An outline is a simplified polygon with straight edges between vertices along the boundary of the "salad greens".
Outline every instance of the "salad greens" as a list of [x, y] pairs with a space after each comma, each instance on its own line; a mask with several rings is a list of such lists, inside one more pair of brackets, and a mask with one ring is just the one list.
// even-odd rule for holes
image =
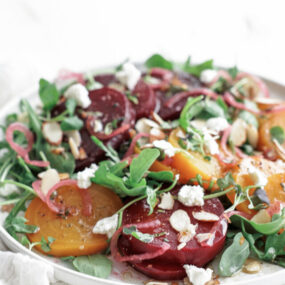
[[[251, 88], [249, 79], [243, 77], [236, 66], [225, 70], [218, 71], [211, 82], [202, 82], [199, 86], [215, 93], [214, 100], [202, 92], [200, 96], [183, 99], [179, 113], [173, 120], [161, 119], [157, 109], [152, 109], [148, 119], [153, 119], [152, 125], [159, 125], [156, 133], [163, 134], [162, 139], [170, 142], [172, 130], [183, 133], [177, 139], [180, 148], [173, 148], [175, 153], [179, 152], [184, 154], [191, 160], [190, 151], [200, 153], [210, 166], [213, 161], [219, 163], [222, 174], [205, 180], [208, 169], [204, 169], [184, 184], [199, 185], [205, 189], [204, 200], [220, 197], [226, 209], [224, 215], [230, 219], [231, 232], [227, 235], [227, 247], [222, 253], [218, 269], [220, 276], [229, 277], [240, 270], [249, 256], [285, 267], [285, 209], [272, 215], [268, 223], [258, 223], [249, 216], [235, 210], [237, 206], [247, 201], [249, 211], [266, 210], [272, 202], [266, 188], [257, 181], [251, 185], [239, 185], [230, 170], [239, 168], [238, 161], [247, 155], [256, 160], [256, 146], [250, 140], [246, 130], [245, 139], [240, 143], [235, 143], [231, 137], [226, 137], [223, 127], [218, 126], [203, 128], [193, 122], [194, 120], [206, 123], [212, 117], [231, 124], [237, 119], [242, 119], [247, 127], [254, 127], [257, 133], [261, 123], [258, 106], [252, 98], [255, 87], [266, 93], [258, 83]], [[49, 236], [33, 243], [28, 238], [29, 234], [40, 232], [39, 226], [27, 224], [27, 220], [20, 213], [26, 211], [27, 203], [36, 197], [37, 193], [31, 186], [46, 169], [56, 169], [58, 173], [79, 181], [79, 173], [76, 174], [77, 161], [68, 142], [68, 131], [84, 131], [86, 118], [93, 115], [97, 118], [101, 116], [79, 107], [76, 99], [67, 99], [61, 96], [76, 80], [60, 89], [55, 84], [40, 78], [39, 85], [39, 95], [43, 107], [38, 113], [24, 98], [20, 103], [21, 114], [13, 113], [9, 114], [1, 128], [4, 134], [12, 123], [20, 123], [31, 131], [33, 144], [28, 152], [20, 155], [12, 146], [11, 142], [4, 140], [0, 141], [0, 187], [17, 186], [17, 192], [5, 196], [0, 194], [0, 206], [13, 206], [4, 223], [4, 227], [10, 235], [30, 249], [40, 246], [43, 251], [49, 253], [56, 238]], [[173, 157], [165, 151], [154, 147], [153, 140], [160, 136], [148, 131], [149, 143], [145, 145], [138, 143], [141, 153], [125, 158], [126, 147], [132, 147], [128, 138], [115, 150], [107, 141], [91, 135], [94, 148], [99, 148], [104, 151], [105, 159], [101, 160], [94, 174], [90, 174], [92, 169], [87, 169], [89, 182], [109, 188], [124, 201], [123, 207], [115, 210], [118, 217], [117, 229], [121, 228], [124, 213], [129, 206], [145, 198], [147, 206], [147, 213], [150, 217], [156, 210], [161, 194], [172, 191], [179, 181], [178, 169], [172, 169]], [[159, 89], [159, 96], [165, 96], [161, 102], [166, 106], [172, 102], [172, 97], [178, 94], [193, 89], [185, 79], [180, 79], [179, 75], [188, 76], [195, 82], [206, 69], [215, 75], [213, 60], [208, 60], [199, 64], [192, 64], [190, 56], [182, 65], [170, 60], [159, 54], [153, 54], [144, 64], [147, 70], [141, 77], [155, 95]], [[112, 269], [112, 261], [102, 254], [64, 258], [80, 272], [101, 278], [108, 278]], [[140, 232], [136, 226], [123, 227], [123, 234], [145, 243], [152, 243], [157, 236], [166, 235], [165, 242], [170, 242], [166, 233], [151, 234]], [[51, 144], [43, 133], [43, 126], [49, 122], [57, 123], [63, 135], [59, 144]], [[140, 93], [134, 94], [118, 79], [108, 87], [123, 89], [122, 94], [129, 100], [130, 106], [140, 107]], [[110, 119], [102, 128], [104, 135], [110, 135], [124, 123], [124, 115]], [[271, 140], [283, 144], [285, 140], [285, 132], [281, 126], [275, 125], [269, 129]], [[22, 131], [13, 131], [13, 141], [24, 150], [28, 148], [30, 142]], [[152, 68], [166, 69], [165, 74], [170, 75], [168, 86], [164, 84], [166, 80], [155, 80], [149, 73]], [[103, 87], [91, 74], [83, 77], [87, 80], [86, 89], [91, 90]], [[215, 141], [218, 151], [214, 155], [207, 147], [211, 139]], [[49, 161], [49, 166], [40, 167], [30, 163], [34, 160]], [[150, 167], [157, 161], [164, 165], [163, 170], [156, 172]], [[123, 66], [128, 60], [117, 66], [115, 71], [124, 70]], [[227, 197], [230, 192], [234, 194], [234, 202], [230, 202]], [[164, 209], [159, 209], [160, 213], [166, 213]], [[56, 197], [56, 191], [50, 198]], [[194, 169], [189, 169], [190, 175]], [[169, 108], [174, 110], [177, 106]]]

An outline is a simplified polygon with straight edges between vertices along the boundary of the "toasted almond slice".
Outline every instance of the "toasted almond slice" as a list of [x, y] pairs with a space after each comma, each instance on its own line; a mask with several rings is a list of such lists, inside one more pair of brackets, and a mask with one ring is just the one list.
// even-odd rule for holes
[[179, 233], [177, 238], [180, 243], [186, 243], [191, 240], [194, 236], [196, 232], [196, 226], [192, 225], [190, 226], [192, 226], [192, 230], [189, 230], [182, 232]]
[[45, 196], [51, 188], [60, 181], [60, 177], [57, 171], [58, 170], [52, 169], [48, 169], [43, 175], [41, 183], [41, 189], [44, 194]]
[[65, 133], [69, 139], [71, 137], [73, 139], [77, 146], [78, 148], [81, 145], [82, 141], [80, 133], [78, 130], [75, 130], [71, 131], [66, 131]]
[[98, 132], [102, 132], [103, 130], [103, 124], [101, 120], [95, 119], [93, 122], [93, 129], [95, 133]]
[[159, 130], [160, 128], [160, 126], [155, 122], [149, 119], [143, 118], [138, 120], [135, 126], [135, 129], [140, 133], [145, 133], [150, 134], [151, 129], [155, 128], [155, 129]]
[[267, 223], [271, 221], [271, 217], [266, 209], [263, 209], [261, 210], [255, 215], [251, 218], [251, 222], [252, 221], [256, 223], [261, 223], [259, 224]]
[[194, 212], [192, 213], [194, 218], [197, 220], [201, 221], [205, 221], [209, 222], [218, 221], [219, 219], [220, 218], [216, 215], [212, 213], [204, 211], [199, 211], [201, 212]]
[[78, 148], [76, 144], [72, 138], [70, 136], [69, 140], [68, 140], [71, 151], [75, 159], [78, 159], [80, 155], [79, 149]]
[[247, 132], [246, 134], [247, 126], [247, 125], [244, 120], [243, 120], [239, 118], [235, 120], [232, 126], [232, 128], [229, 139], [230, 139], [235, 146], [240, 146], [246, 142], [246, 138]]
[[246, 128], [247, 136], [249, 143], [254, 147], [252, 148], [256, 148], [258, 141], [259, 136], [258, 129], [254, 126], [252, 124], [248, 124], [250, 125], [247, 125], [247, 130]]
[[59, 173], [59, 176], [60, 180], [65, 180], [70, 178], [70, 177], [69, 173]]
[[258, 260], [250, 259], [251, 258], [247, 259], [243, 267], [242, 271], [249, 274], [254, 274], [258, 273], [261, 269], [261, 264]]
[[82, 160], [83, 160], [87, 158], [87, 155], [83, 147], [80, 147], [79, 150], [79, 159]]
[[60, 123], [54, 122], [45, 122], [44, 124], [43, 122], [42, 129], [43, 135], [48, 142], [53, 145], [60, 145], [62, 141], [63, 135], [63, 133], [59, 124]]
[[62, 147], [56, 147], [58, 148], [54, 148], [50, 151], [53, 153], [57, 155], [59, 155], [63, 153], [64, 153], [65, 149]]
[[186, 246], [186, 242], [184, 242], [180, 243], [177, 247], [177, 250], [181, 250], [182, 249]]
[[170, 219], [169, 220], [172, 227], [172, 228], [178, 232], [187, 232], [190, 224], [190, 219], [186, 211], [180, 209], [175, 211], [174, 211], [170, 217]]
[[202, 243], [206, 241], [210, 238], [212, 234], [210, 233], [199, 233], [201, 234], [197, 234], [195, 237], [199, 243]]

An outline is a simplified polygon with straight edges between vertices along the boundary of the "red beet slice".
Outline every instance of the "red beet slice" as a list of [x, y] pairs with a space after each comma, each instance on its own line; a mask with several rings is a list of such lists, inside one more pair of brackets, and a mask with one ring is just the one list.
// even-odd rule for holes
[[[219, 216], [222, 216], [224, 209], [219, 199], [211, 199], [205, 201], [204, 207], [187, 207], [176, 201], [172, 210], [168, 210], [163, 213], [156, 207], [152, 215], [148, 215], [149, 208], [145, 200], [140, 201], [134, 204], [125, 210], [123, 220], [123, 224], [136, 224], [149, 222], [153, 220], [159, 220], [162, 224], [154, 228], [145, 228], [140, 231], [144, 233], [155, 234], [166, 232], [168, 235], [156, 237], [162, 241], [168, 240], [170, 247], [164, 254], [153, 259], [140, 262], [130, 262], [134, 268], [153, 278], [162, 280], [175, 279], [181, 279], [186, 275], [182, 265], [187, 264], [192, 264], [201, 267], [210, 261], [223, 249], [227, 227], [227, 221], [223, 218], [217, 222], [204, 222], [196, 220], [193, 216], [192, 212], [198, 212], [202, 210], [213, 213]], [[169, 219], [172, 213], [178, 209], [183, 209], [188, 213], [192, 224], [199, 224], [195, 233], [208, 233], [214, 230], [215, 236], [211, 244], [206, 243], [200, 244], [195, 237], [187, 243], [185, 247], [180, 250], [176, 249], [179, 243], [177, 239], [177, 232], [170, 226]], [[139, 254], [147, 252], [152, 252], [158, 250], [157, 243], [144, 243], [129, 235], [123, 234], [118, 242], [118, 246], [122, 254]], [[175, 189], [172, 194], [177, 195], [178, 189]]]
[[[173, 106], [169, 107], [165, 106], [165, 102], [169, 100], [170, 98], [176, 94], [176, 92], [168, 93], [170, 92], [158, 90], [156, 93], [157, 98], [159, 98], [160, 102], [160, 107], [158, 112], [161, 117], [165, 120], [170, 120], [177, 119], [187, 100], [187, 98], [185, 98]], [[176, 74], [176, 77], [183, 83], [188, 86], [189, 91], [190, 90], [203, 87], [204, 86], [198, 78], [192, 75], [185, 73], [181, 72]]]
[[149, 117], [151, 113], [155, 108], [156, 104], [156, 97], [154, 91], [142, 80], [140, 80], [135, 87], [132, 93], [132, 94], [138, 98], [138, 104], [132, 104], [136, 112], [136, 119], [138, 119], [144, 117]]
[[[86, 126], [90, 134], [95, 136], [102, 140], [108, 140], [114, 137], [127, 131], [134, 125], [135, 113], [126, 95], [112, 88], [105, 87], [100, 89], [90, 91], [89, 96], [92, 102], [90, 106], [87, 108], [87, 112], [92, 112], [94, 115], [89, 115], [86, 121]], [[111, 132], [112, 133], [107, 134], [103, 131], [95, 131], [94, 132], [95, 120], [99, 120], [103, 126], [103, 130], [108, 123], [111, 123], [116, 125]]]
[[99, 74], [94, 77], [95, 81], [99, 82], [100, 83], [105, 87], [108, 87], [108, 85], [114, 82], [116, 82], [115, 75], [113, 74]]

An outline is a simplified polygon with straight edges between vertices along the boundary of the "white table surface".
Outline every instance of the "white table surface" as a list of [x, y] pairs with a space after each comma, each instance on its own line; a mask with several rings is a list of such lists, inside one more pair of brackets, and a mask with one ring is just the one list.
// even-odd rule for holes
[[26, 89], [36, 85], [40, 76], [51, 80], [62, 67], [77, 71], [89, 69], [99, 66], [119, 63], [128, 57], [135, 61], [142, 61], [154, 52], [159, 52], [172, 59], [183, 60], [189, 55], [197, 62], [211, 58], [219, 65], [230, 66], [237, 65], [241, 69], [247, 70], [285, 83], [285, 39], [284, 35], [285, 21], [284, 13], [285, 1], [243, 0], [236, 1], [224, 0], [209, 1], [171, 0], [79, 0], [0, 0], [0, 98], [2, 104], [14, 96], [18, 96]]

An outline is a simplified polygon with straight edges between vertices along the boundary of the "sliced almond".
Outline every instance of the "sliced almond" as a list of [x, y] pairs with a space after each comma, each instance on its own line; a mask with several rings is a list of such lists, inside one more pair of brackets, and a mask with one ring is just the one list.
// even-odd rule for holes
[[153, 112], [152, 115], [153, 118], [155, 122], [156, 122], [160, 125], [161, 125], [165, 122], [164, 121], [157, 113]]
[[71, 151], [71, 152], [76, 160], [77, 159], [80, 157], [80, 153], [78, 148], [76, 144], [73, 139], [73, 138], [70, 137], [69, 140], [68, 140]]
[[243, 267], [242, 271], [249, 274], [254, 274], [258, 273], [261, 269], [261, 263], [259, 261], [252, 259], [248, 258], [250, 259], [247, 259]]
[[212, 222], [217, 221], [219, 220], [219, 216], [216, 215], [212, 213], [204, 211], [199, 211], [201, 212], [194, 212], [192, 213], [194, 218], [197, 220], [202, 221]]
[[145, 133], [150, 134], [151, 129], [155, 128], [156, 129], [160, 129], [160, 126], [155, 122], [149, 119], [143, 118], [138, 120], [135, 126], [135, 130], [136, 129], [138, 133]]
[[178, 232], [187, 232], [189, 228], [190, 223], [191, 225], [190, 219], [186, 211], [182, 210], [175, 210], [170, 217], [169, 221], [173, 229], [177, 231]]
[[83, 160], [87, 158], [87, 155], [83, 147], [80, 147], [79, 150], [79, 158], [77, 159]]
[[177, 247], [177, 250], [181, 250], [182, 249], [186, 246], [186, 242], [184, 242], [180, 243]]
[[202, 243], [208, 240], [210, 239], [208, 238], [210, 238], [212, 234], [210, 233], [199, 233], [201, 234], [197, 234], [195, 237], [199, 243]]
[[261, 210], [255, 215], [251, 218], [251, 222], [252, 220], [253, 222], [261, 224], [271, 222], [271, 217], [266, 209], [263, 209]]
[[281, 144], [275, 139], [273, 139], [273, 144], [274, 142], [275, 149], [280, 158], [284, 161], [285, 161], [285, 150]]
[[258, 129], [254, 126], [252, 124], [248, 124], [250, 125], [247, 125], [246, 134], [247, 132], [247, 137], [249, 142], [253, 148], [256, 148], [258, 141], [259, 136]]
[[180, 232], [177, 237], [178, 241], [181, 243], [186, 243], [192, 239], [195, 234], [196, 228], [196, 227], [195, 225], [192, 231], [187, 230], [187, 231]]
[[240, 146], [246, 142], [247, 132], [247, 125], [244, 120], [243, 120], [239, 118], [235, 120], [232, 126], [232, 128], [229, 139], [231, 140], [234, 146]]
[[48, 142], [53, 145], [60, 145], [62, 141], [63, 135], [63, 133], [59, 124], [60, 123], [54, 122], [45, 122], [44, 124], [43, 122], [42, 129], [43, 135]]
[[43, 177], [41, 183], [41, 189], [44, 195], [46, 195], [51, 188], [60, 181], [60, 177], [57, 171], [58, 170], [52, 169], [48, 169], [43, 175]]
[[59, 173], [59, 176], [60, 180], [65, 180], [70, 178], [70, 177], [69, 173]]
[[73, 139], [77, 146], [78, 148], [81, 145], [82, 141], [80, 133], [78, 130], [75, 130], [71, 131], [66, 131], [65, 133], [69, 139], [71, 137]]
[[103, 124], [101, 120], [95, 119], [93, 122], [93, 129], [95, 133], [98, 132], [102, 132], [103, 130]]
[[50, 151], [53, 153], [57, 155], [59, 155], [63, 153], [64, 153], [65, 149], [62, 147], [56, 147], [58, 148], [54, 148]]

